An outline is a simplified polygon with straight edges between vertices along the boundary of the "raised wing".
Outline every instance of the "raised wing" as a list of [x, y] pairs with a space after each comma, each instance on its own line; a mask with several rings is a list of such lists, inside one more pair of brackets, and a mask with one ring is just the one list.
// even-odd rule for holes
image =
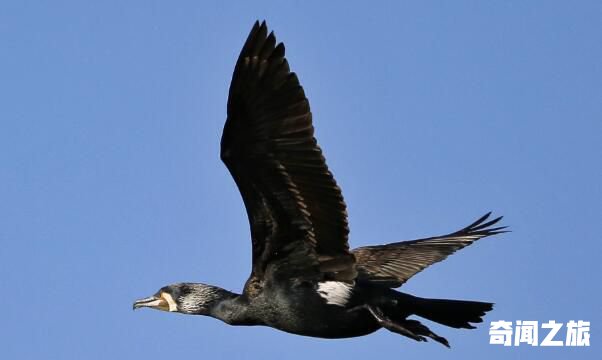
[[253, 249], [253, 273], [245, 289], [248, 293], [260, 285], [268, 269], [280, 277], [322, 277], [340, 280], [351, 280], [355, 277], [354, 258], [349, 251], [346, 207], [340, 190], [326, 164], [320, 148], [315, 140], [309, 103], [295, 73], [290, 71], [283, 43], [277, 45], [273, 32], [268, 35], [266, 24], [256, 22], [241, 52], [234, 71], [228, 99], [228, 116], [221, 140], [221, 157], [235, 180], [245, 204], [250, 224]]
[[418, 272], [435, 263], [443, 260], [456, 251], [465, 247], [480, 239], [488, 236], [506, 232], [504, 227], [490, 227], [500, 221], [502, 217], [487, 221], [491, 213], [488, 213], [464, 229], [447, 235], [417, 240], [394, 243], [378, 246], [361, 247], [353, 250], [357, 262], [358, 280], [369, 281], [393, 288], [399, 287]]

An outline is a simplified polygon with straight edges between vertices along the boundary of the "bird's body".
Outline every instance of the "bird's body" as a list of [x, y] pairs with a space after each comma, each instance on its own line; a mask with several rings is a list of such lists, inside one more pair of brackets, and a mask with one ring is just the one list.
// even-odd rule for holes
[[277, 284], [267, 284], [261, 293], [250, 299], [243, 294], [236, 297], [230, 302], [222, 303], [214, 310], [217, 317], [232, 325], [260, 325], [267, 326], [291, 333], [301, 335], [324, 338], [344, 338], [365, 335], [373, 332], [381, 328], [368, 311], [360, 308], [350, 311], [354, 304], [360, 305], [366, 293], [365, 289], [358, 288], [346, 306], [327, 304], [311, 284], [301, 286], [291, 283], [279, 283]]
[[350, 249], [348, 243], [348, 228], [346, 206], [340, 190], [327, 166], [313, 133], [312, 117], [308, 102], [295, 74], [290, 71], [282, 42], [277, 45], [273, 32], [268, 35], [265, 23], [255, 24], [241, 52], [234, 71], [228, 101], [228, 115], [221, 141], [221, 157], [232, 175], [242, 195], [249, 219], [253, 249], [253, 262], [251, 274], [241, 295], [214, 286], [197, 283], [179, 283], [164, 287], [151, 297], [136, 301], [133, 308], [146, 307], [187, 314], [212, 316], [232, 325], [261, 325], [300, 335], [324, 338], [343, 338], [365, 335], [382, 328], [423, 342], [428, 337], [449, 347], [448, 342], [418, 321], [407, 317], [414, 315], [454, 328], [473, 328], [492, 307], [491, 303], [458, 300], [424, 299], [394, 290], [423, 269], [481, 238], [503, 232], [504, 227], [491, 227], [501, 219], [488, 220], [487, 214], [468, 226], [451, 234], [423, 239]]

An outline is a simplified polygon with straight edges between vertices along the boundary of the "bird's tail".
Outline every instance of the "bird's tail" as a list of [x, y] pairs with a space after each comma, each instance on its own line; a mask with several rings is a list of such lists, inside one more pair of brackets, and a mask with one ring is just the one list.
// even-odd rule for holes
[[480, 323], [483, 321], [482, 317], [493, 308], [493, 304], [484, 302], [458, 300], [438, 299], [429, 299], [416, 297], [412, 296], [412, 312], [416, 315], [427, 319], [450, 327], [471, 329], [476, 328], [470, 323]]
[[448, 347], [449, 343], [446, 339], [436, 334], [426, 326], [417, 320], [408, 318], [408, 316], [416, 315], [449, 327], [470, 329], [475, 328], [471, 323], [479, 323], [483, 321], [482, 317], [493, 308], [493, 304], [483, 302], [456, 300], [422, 298], [389, 289], [386, 296], [378, 297], [379, 301], [365, 305], [380, 325], [390, 331], [403, 335], [418, 341], [425, 341], [430, 338]]

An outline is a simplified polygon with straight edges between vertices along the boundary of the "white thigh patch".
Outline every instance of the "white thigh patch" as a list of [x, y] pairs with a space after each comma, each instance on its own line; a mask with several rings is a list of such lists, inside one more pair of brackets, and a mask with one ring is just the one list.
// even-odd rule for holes
[[345, 306], [352, 294], [353, 285], [342, 282], [334, 281], [326, 281], [318, 283], [318, 293], [321, 297], [325, 299], [327, 304], [329, 304], [341, 306]]

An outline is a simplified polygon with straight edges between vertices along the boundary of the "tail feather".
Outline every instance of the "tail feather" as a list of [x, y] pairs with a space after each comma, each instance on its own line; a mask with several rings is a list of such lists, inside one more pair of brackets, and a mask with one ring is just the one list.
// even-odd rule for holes
[[450, 327], [472, 329], [476, 327], [469, 323], [480, 323], [483, 321], [482, 317], [489, 311], [493, 309], [493, 303], [472, 301], [439, 299], [429, 299], [414, 297], [414, 306], [413, 310], [414, 314], [427, 319]]

